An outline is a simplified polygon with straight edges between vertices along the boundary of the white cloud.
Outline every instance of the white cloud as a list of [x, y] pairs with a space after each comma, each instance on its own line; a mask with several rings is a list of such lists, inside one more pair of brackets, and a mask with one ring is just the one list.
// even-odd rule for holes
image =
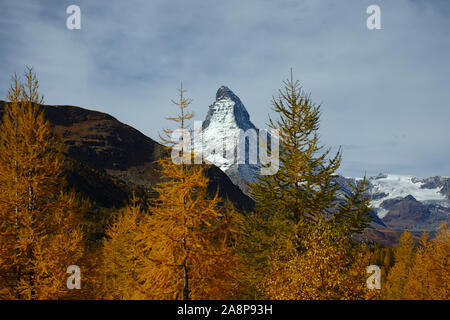
[[[7, 0], [0, 3], [0, 12], [4, 13], [0, 25], [0, 69], [0, 95], [5, 96], [11, 73], [22, 71], [26, 64], [36, 67], [47, 104], [74, 104], [107, 112], [154, 138], [162, 127], [166, 116], [173, 110], [169, 100], [177, 95], [175, 89], [181, 80], [194, 100], [193, 107], [198, 120], [202, 120], [220, 85], [227, 85], [240, 96], [256, 125], [263, 126], [270, 112], [270, 101], [291, 67], [316, 102], [323, 104], [321, 135], [323, 142], [330, 146], [344, 145], [343, 174], [361, 175], [366, 169], [369, 174], [385, 171], [415, 175], [450, 175], [448, 161], [450, 150], [448, 143], [450, 68], [449, 3], [444, 1], [378, 1], [382, 12], [382, 31], [367, 31], [365, 10], [371, 1], [217, 1], [197, 0], [185, 1], [163, 0], [141, 1], [111, 1], [94, 4], [90, 1], [78, 1], [82, 14], [82, 30], [65, 29], [66, 7], [72, 3], [64, 1], [48, 1], [44, 2]], [[345, 148], [345, 144], [359, 147]]]

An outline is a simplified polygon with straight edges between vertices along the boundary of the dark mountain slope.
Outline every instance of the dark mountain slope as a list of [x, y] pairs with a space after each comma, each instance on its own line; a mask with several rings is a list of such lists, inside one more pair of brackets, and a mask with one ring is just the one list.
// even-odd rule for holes
[[[73, 106], [55, 106], [43, 105], [46, 117], [51, 124], [56, 135], [60, 136], [67, 148], [67, 154], [70, 159], [67, 174], [69, 183], [78, 191], [100, 205], [105, 207], [118, 206], [124, 202], [132, 191], [140, 190], [152, 193], [152, 188], [159, 180], [156, 161], [162, 157], [166, 151], [161, 145], [132, 127], [122, 123], [110, 115], [100, 112]], [[210, 179], [209, 190], [214, 191], [219, 187], [219, 193], [223, 198], [227, 198], [240, 209], [251, 210], [254, 205], [253, 200], [244, 194], [238, 187], [233, 184], [226, 174], [216, 167], [212, 167], [207, 170], [207, 174]], [[0, 118], [2, 115], [5, 102], [0, 100]]]

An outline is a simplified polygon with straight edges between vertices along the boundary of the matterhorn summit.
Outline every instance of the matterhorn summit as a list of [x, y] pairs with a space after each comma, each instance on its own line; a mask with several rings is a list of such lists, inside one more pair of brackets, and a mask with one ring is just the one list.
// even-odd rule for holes
[[216, 101], [210, 106], [205, 120], [202, 126], [203, 130], [207, 129], [211, 130], [215, 128], [220, 129], [241, 129], [245, 131], [252, 129], [256, 130], [256, 128], [250, 120], [249, 114], [239, 98], [226, 86], [221, 86], [216, 93]]
[[[216, 93], [216, 100], [210, 105], [205, 119], [202, 124], [202, 134], [194, 138], [194, 148], [199, 151], [201, 147], [203, 154], [206, 161], [214, 164], [222, 169], [230, 178], [235, 183], [245, 192], [249, 191], [246, 182], [254, 182], [258, 174], [257, 155], [257, 138], [258, 130], [250, 120], [250, 117], [245, 107], [239, 98], [227, 86], [221, 86]], [[239, 155], [239, 145], [241, 150]]]

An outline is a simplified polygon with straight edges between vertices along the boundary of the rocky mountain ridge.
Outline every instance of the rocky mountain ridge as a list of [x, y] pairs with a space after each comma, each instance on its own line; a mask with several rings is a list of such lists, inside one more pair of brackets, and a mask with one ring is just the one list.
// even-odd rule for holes
[[[124, 190], [125, 186], [145, 192], [152, 193], [152, 188], [160, 179], [156, 160], [168, 154], [168, 150], [160, 144], [128, 125], [122, 123], [108, 114], [73, 106], [60, 106], [42, 105], [46, 118], [50, 123], [54, 132], [66, 146], [66, 152], [75, 170], [69, 170], [67, 174], [75, 188], [99, 204], [106, 207], [123, 205], [128, 198]], [[206, 171], [210, 181], [208, 187], [212, 194], [218, 187], [220, 196], [227, 198], [239, 208], [245, 210], [251, 210], [254, 204], [252, 199], [247, 196], [217, 167], [212, 166]], [[100, 178], [114, 190], [106, 189], [104, 184], [97, 184]], [[0, 117], [2, 116], [5, 102], [0, 100]], [[80, 178], [79, 174], [80, 167], [88, 173]], [[111, 196], [123, 198], [121, 202], [114, 201]]]

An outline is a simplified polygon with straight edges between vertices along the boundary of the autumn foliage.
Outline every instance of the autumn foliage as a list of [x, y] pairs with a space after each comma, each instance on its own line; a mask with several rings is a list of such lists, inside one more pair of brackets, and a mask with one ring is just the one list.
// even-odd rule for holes
[[69, 265], [77, 264], [83, 254], [83, 236], [80, 225], [81, 220], [75, 195], [63, 192], [64, 182], [63, 177], [64, 159], [61, 145], [52, 134], [49, 123], [45, 119], [39, 105], [41, 101], [38, 90], [38, 82], [31, 68], [25, 74], [25, 83], [14, 75], [8, 95], [9, 102], [6, 106], [0, 128], [0, 285], [2, 297], [10, 299], [37, 299], [64, 298], [68, 293], [66, 282], [67, 277], [66, 270]]
[[[159, 160], [162, 181], [155, 188], [159, 196], [150, 202], [150, 212], [143, 213], [139, 206], [133, 205], [128, 207], [112, 225], [107, 233], [108, 239], [103, 248], [105, 271], [115, 289], [112, 297], [125, 298], [162, 299], [225, 299], [234, 293], [233, 269], [238, 262], [233, 247], [233, 225], [232, 218], [234, 210], [230, 204], [224, 206], [217, 193], [213, 196], [208, 195], [207, 190], [208, 179], [205, 174], [203, 165], [175, 164], [170, 157]], [[186, 122], [192, 115], [185, 110], [189, 103], [183, 96], [183, 92], [180, 88], [180, 100], [175, 103], [179, 106], [180, 116], [169, 118], [180, 124], [182, 129], [186, 129]]]
[[428, 235], [424, 234], [419, 245], [414, 245], [411, 234], [407, 232], [403, 234], [399, 245], [395, 250], [395, 263], [388, 275], [386, 283], [383, 289], [383, 298], [398, 300], [406, 299], [411, 300], [450, 300], [450, 232], [447, 225], [442, 225], [435, 238], [430, 240]]
[[[333, 155], [319, 143], [319, 127], [320, 109], [291, 77], [273, 100], [274, 111], [279, 117], [269, 121], [270, 127], [279, 131], [279, 147], [280, 157], [280, 168], [275, 174], [262, 177], [250, 186], [251, 194], [257, 205], [253, 212], [240, 212], [228, 201], [208, 189], [207, 163], [191, 164], [199, 155], [192, 154], [190, 142], [181, 133], [179, 143], [172, 141], [174, 130], [164, 130], [167, 155], [158, 161], [160, 181], [152, 187], [152, 193], [132, 197], [125, 207], [97, 211], [98, 226], [88, 225], [84, 217], [87, 203], [78, 195], [68, 190], [64, 175], [66, 164], [63, 147], [53, 132], [42, 110], [38, 82], [31, 68], [26, 70], [24, 81], [14, 75], [0, 126], [0, 299], [7, 299], [196, 299], [279, 299], [283, 300], [364, 299], [450, 299], [449, 230], [444, 224], [432, 239], [426, 233], [418, 244], [409, 232], [404, 233], [397, 248], [383, 247], [355, 241], [354, 235], [366, 228], [370, 221], [365, 179], [351, 186], [352, 191], [343, 197], [339, 195], [335, 180], [341, 159], [340, 151]], [[191, 102], [180, 88], [178, 100], [172, 102], [177, 106], [178, 114], [170, 118], [181, 132], [190, 132], [189, 120], [194, 116], [188, 109]], [[68, 290], [66, 268], [71, 265], [80, 265], [82, 272], [82, 290]], [[367, 267], [372, 264], [381, 265], [381, 291], [367, 288]], [[90, 237], [91, 228], [105, 233], [95, 238]], [[171, 151], [177, 160], [167, 156]]]
[[263, 290], [270, 299], [296, 300], [357, 299], [363, 299], [369, 296], [370, 292], [367, 288], [365, 282], [368, 255], [359, 244], [352, 246], [349, 240], [333, 230], [329, 225], [322, 223], [309, 227], [310, 232], [295, 246], [274, 252], [270, 259], [270, 272], [262, 284]]

